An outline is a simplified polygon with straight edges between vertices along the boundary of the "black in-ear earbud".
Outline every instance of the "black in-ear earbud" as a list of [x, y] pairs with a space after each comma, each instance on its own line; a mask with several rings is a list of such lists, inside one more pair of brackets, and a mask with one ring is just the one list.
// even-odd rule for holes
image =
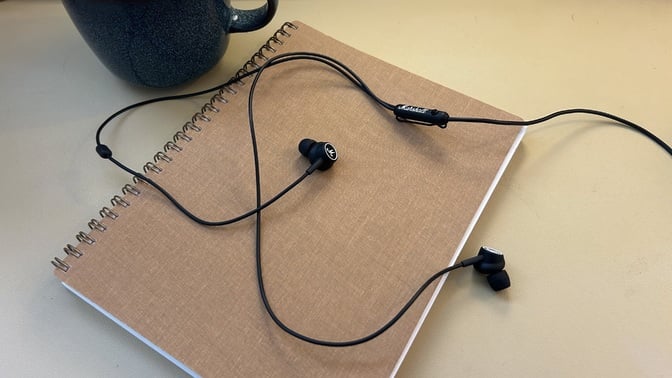
[[486, 246], [480, 248], [477, 258], [479, 260], [473, 264], [475, 270], [480, 273], [487, 275], [487, 279], [489, 284], [494, 291], [499, 291], [510, 287], [510, 279], [507, 272], [504, 270], [505, 264], [504, 255], [499, 250]]
[[328, 142], [317, 142], [314, 140], [306, 138], [300, 141], [298, 148], [301, 154], [310, 160], [311, 166], [306, 172], [311, 173], [316, 169], [324, 171], [330, 168], [338, 158], [338, 153], [334, 146]]

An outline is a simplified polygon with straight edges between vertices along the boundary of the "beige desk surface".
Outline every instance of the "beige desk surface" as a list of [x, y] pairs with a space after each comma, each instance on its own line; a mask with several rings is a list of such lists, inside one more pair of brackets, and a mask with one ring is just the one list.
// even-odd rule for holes
[[[272, 25], [259, 32], [235, 36], [223, 61], [206, 76], [190, 84], [167, 92], [134, 88], [111, 76], [90, 51], [57, 1], [8, 1], [0, 2], [0, 186], [2, 258], [0, 293], [0, 376], [121, 376], [160, 377], [185, 375], [180, 370], [65, 290], [51, 272], [50, 258], [63, 255], [62, 249], [129, 178], [97, 157], [93, 149], [95, 126], [109, 114], [124, 105], [149, 97], [204, 88], [226, 79], [285, 20], [300, 19], [343, 41], [383, 59], [528, 119], [565, 107], [589, 107], [617, 113], [643, 125], [672, 143], [672, 3], [665, 0], [631, 1], [482, 1], [355, 1], [281, 0], [279, 13]], [[405, 377], [456, 376], [672, 376], [672, 157], [635, 132], [587, 117], [572, 117], [531, 129], [466, 247], [465, 256], [486, 243], [505, 251], [514, 286], [497, 296], [469, 271], [455, 273], [448, 280], [399, 374]], [[155, 106], [132, 115], [137, 125], [108, 132], [118, 154], [139, 168], [195, 110], [201, 100]], [[237, 1], [240, 7], [256, 7], [257, 1]]]

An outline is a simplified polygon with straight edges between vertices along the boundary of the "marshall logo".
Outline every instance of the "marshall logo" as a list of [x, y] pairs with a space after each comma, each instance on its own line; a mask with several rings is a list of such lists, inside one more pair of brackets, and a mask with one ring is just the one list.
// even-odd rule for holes
[[399, 105], [397, 109], [402, 110], [417, 113], [424, 114], [430, 111], [430, 109], [415, 106], [407, 105]]
[[431, 109], [418, 106], [400, 104], [393, 107], [393, 112], [399, 122], [408, 122], [421, 125], [431, 126], [435, 125], [445, 129], [450, 118], [450, 116], [446, 112], [435, 109]]
[[337, 151], [333, 145], [329, 143], [325, 143], [324, 146], [324, 150], [328, 158], [333, 161], [336, 161], [338, 157]]

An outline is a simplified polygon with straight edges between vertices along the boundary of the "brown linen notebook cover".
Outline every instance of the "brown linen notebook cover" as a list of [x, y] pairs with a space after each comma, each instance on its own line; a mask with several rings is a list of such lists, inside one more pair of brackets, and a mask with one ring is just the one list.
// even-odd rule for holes
[[[524, 128], [458, 124], [443, 129], [400, 123], [337, 73], [319, 63], [300, 61], [269, 68], [259, 82], [255, 96], [255, 122], [259, 146], [263, 197], [267, 199], [303, 173], [309, 164], [296, 150], [301, 138], [329, 141], [339, 149], [339, 161], [327, 172], [316, 172], [280, 201], [263, 211], [262, 256], [267, 293], [276, 313], [289, 326], [312, 337], [334, 340], [352, 340], [374, 331], [391, 318], [426, 278], [455, 260], [524, 132]], [[113, 207], [101, 210], [101, 219], [90, 222], [91, 232], [78, 234], [79, 245], [67, 247], [68, 256], [55, 259], [55, 273], [67, 288], [194, 376], [382, 376], [394, 374], [432, 302], [438, 285], [434, 284], [396, 325], [373, 341], [355, 347], [333, 348], [311, 345], [285, 334], [269, 319], [259, 299], [254, 260], [254, 217], [228, 227], [210, 228], [193, 223], [153, 189], [142, 183], [125, 186], [123, 196], [113, 198]], [[255, 207], [254, 174], [247, 115], [247, 96], [251, 79], [223, 90], [195, 118], [195, 128], [188, 124], [146, 170], [197, 215], [210, 220], [226, 219]], [[392, 103], [407, 103], [442, 109], [454, 115], [508, 118], [516, 117], [363, 53], [296, 21], [297, 30], [286, 25], [267, 42], [253, 59], [259, 63], [275, 54], [293, 51], [319, 52], [337, 58], [354, 69], [380, 97]]]

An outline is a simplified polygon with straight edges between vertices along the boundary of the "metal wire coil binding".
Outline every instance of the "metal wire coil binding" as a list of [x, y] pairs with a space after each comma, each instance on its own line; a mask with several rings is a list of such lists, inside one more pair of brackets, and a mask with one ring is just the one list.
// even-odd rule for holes
[[190, 121], [188, 121], [183, 125], [182, 129], [185, 133], [189, 131], [187, 130], [192, 130], [198, 132], [202, 131], [202, 129], [201, 127], [196, 125], [194, 122]]
[[270, 45], [270, 41], [267, 42], [267, 43], [263, 45], [261, 49], [264, 50], [266, 50], [272, 53], [274, 53], [278, 51]]
[[82, 231], [81, 231], [76, 235], [76, 239], [80, 242], [83, 242], [90, 245], [96, 243], [96, 239], [92, 237], [88, 234]]
[[164, 152], [168, 152], [168, 150], [177, 151], [175, 152], [180, 152], [184, 149], [172, 141], [168, 141], [164, 146]]
[[188, 142], [192, 141], [193, 138], [182, 131], [178, 131], [178, 132], [174, 134], [173, 139], [174, 142], [178, 142], [178, 140], [182, 140], [186, 142]]
[[75, 256], [73, 257], [78, 258], [82, 256], [83, 254], [81, 251], [72, 245], [71, 244], [67, 244], [66, 247], [63, 248], [64, 252], [68, 255]]
[[273, 36], [268, 40], [275, 43], [279, 45], [284, 45], [284, 43], [281, 39], [276, 36]]
[[204, 104], [202, 108], [201, 113], [210, 112], [218, 113], [220, 110], [220, 109], [212, 104], [212, 102], [207, 102], [209, 103]]
[[169, 163], [172, 162], [173, 158], [163, 152], [159, 151], [154, 155], [153, 159], [155, 163], [158, 163], [159, 160], [161, 160]]
[[199, 113], [195, 113], [192, 117], [192, 122], [196, 122], [200, 120], [200, 121], [209, 122], [211, 121], [211, 118], [203, 113], [204, 112], [197, 112]]
[[151, 162], [147, 162], [143, 167], [143, 169], [144, 173], [148, 173], [150, 170], [158, 174], [159, 173], [160, 173], [164, 170], [155, 164]]
[[140, 195], [140, 191], [134, 186], [130, 184], [126, 184], [123, 188], [122, 186], [122, 193], [125, 195], [130, 193], [131, 194], [135, 196], [139, 196]]
[[217, 92], [221, 95], [223, 95], [225, 91], [226, 92], [233, 95], [237, 94], [237, 91], [230, 86], [228, 85], [224, 85], [226, 86], [221, 87], [219, 91]]
[[113, 220], [117, 219], [119, 215], [107, 207], [103, 207], [99, 212], [101, 218], [107, 217]]
[[70, 266], [63, 260], [58, 257], [54, 257], [54, 260], [51, 261], [52, 265], [53, 265], [58, 269], [63, 270], [61, 271], [66, 272], [69, 270]]
[[130, 206], [130, 203], [125, 200], [120, 196], [119, 195], [115, 195], [110, 201], [113, 206], [117, 206], [118, 205], [122, 207], [126, 208]]
[[252, 59], [256, 61], [258, 59], [264, 61], [264, 62], [269, 60], [269, 58], [264, 55], [262, 50], [261, 50], [257, 52], [252, 56]]
[[91, 219], [88, 224], [89, 228], [92, 230], [97, 230], [103, 232], [107, 230], [107, 226], [106, 226], [99, 221], [95, 219]]
[[212, 97], [210, 101], [212, 102], [216, 101], [220, 103], [225, 104], [229, 102], [226, 98], [221, 95], [223, 94], [217, 93]]

